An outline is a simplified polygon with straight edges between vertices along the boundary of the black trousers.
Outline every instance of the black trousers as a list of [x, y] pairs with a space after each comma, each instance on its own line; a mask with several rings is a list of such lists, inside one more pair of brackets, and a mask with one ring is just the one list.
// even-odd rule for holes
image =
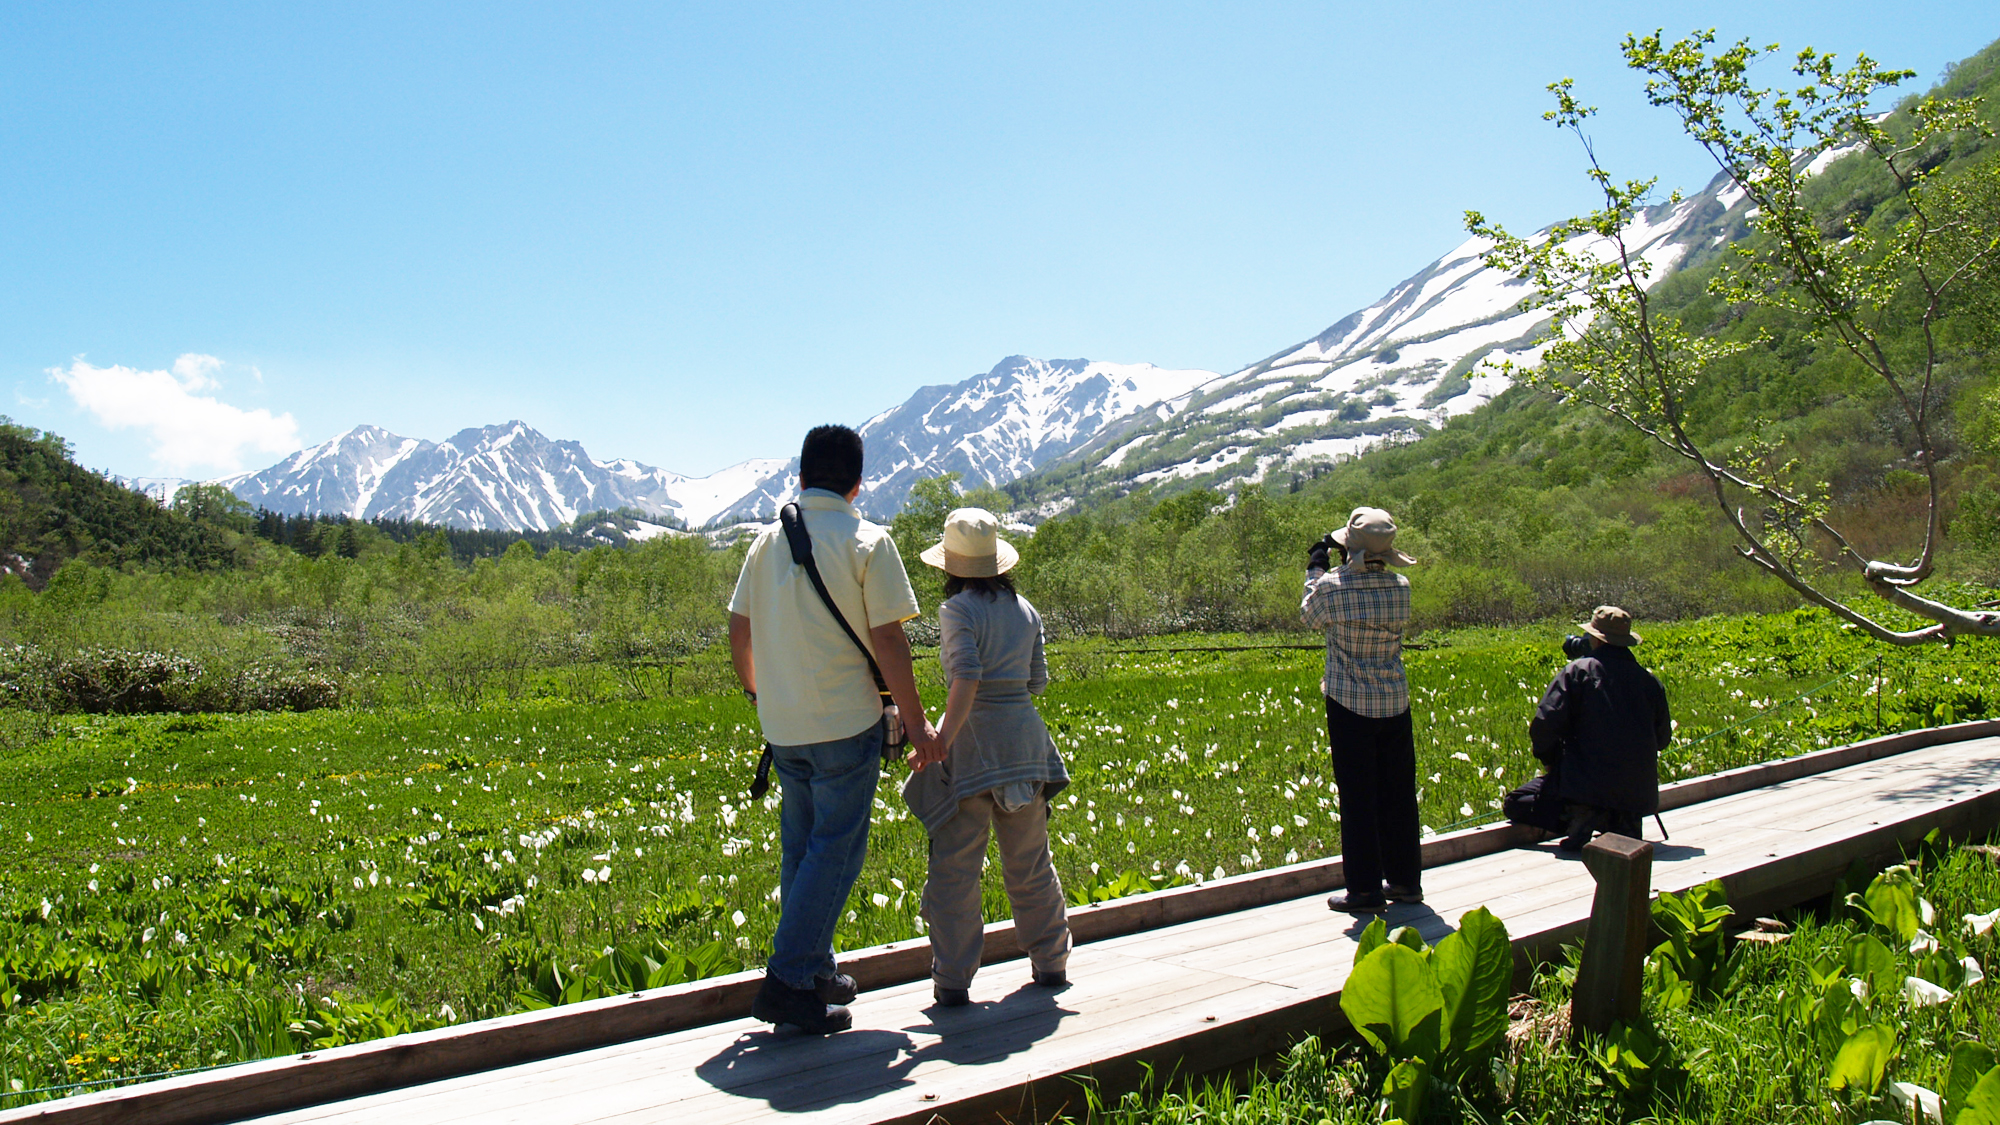
[[1400, 887], [1417, 888], [1421, 881], [1420, 835], [1413, 728], [1410, 711], [1383, 718], [1361, 716], [1327, 697], [1327, 721], [1333, 771], [1339, 792], [1345, 883], [1350, 893], [1377, 894], [1385, 880]]

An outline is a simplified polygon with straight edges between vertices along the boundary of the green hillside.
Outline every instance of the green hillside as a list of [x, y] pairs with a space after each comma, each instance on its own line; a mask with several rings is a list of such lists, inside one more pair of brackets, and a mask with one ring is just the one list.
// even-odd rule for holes
[[76, 463], [66, 442], [56, 435], [20, 426], [0, 417], [0, 566], [38, 590], [69, 559], [83, 559], [99, 565], [208, 568], [228, 564], [235, 557], [224, 530], [161, 505]]
[[[1306, 544], [1360, 502], [1389, 507], [1409, 530], [1410, 549], [1428, 563], [1418, 584], [1419, 614], [1428, 625], [1494, 623], [1577, 611], [1614, 599], [1653, 618], [1789, 606], [1795, 598], [1732, 554], [1729, 535], [1698, 472], [1625, 425], [1517, 387], [1481, 410], [1452, 420], [1411, 443], [1381, 448], [1306, 476], [1283, 474], [1228, 497], [1167, 486], [1126, 497], [1082, 494], [1078, 512], [1043, 523], [1028, 554], [1061, 618], [1100, 627], [1143, 632], [1151, 619], [1207, 627], [1285, 627], [1295, 619], [1295, 565]], [[1860, 529], [1857, 547], [1892, 557], [1920, 540], [1925, 484], [1909, 457], [1915, 443], [1885, 386], [1842, 350], [1815, 342], [1801, 316], [1724, 302], [1708, 288], [1730, 254], [1718, 245], [1654, 288], [1652, 306], [1699, 334], [1745, 345], [1713, 368], [1704, 405], [1714, 432], [1701, 434], [1716, 449], [1745, 448], [1757, 440], [1798, 461], [1799, 476], [1829, 482], [1832, 513], [1843, 526]], [[1988, 584], [2000, 579], [2000, 363], [1994, 353], [2000, 286], [1990, 274], [1940, 326], [1947, 358], [1934, 393], [1949, 409], [1937, 439], [1947, 533], [1945, 577]], [[1884, 230], [1904, 216], [1886, 174], [1862, 159], [1837, 161], [1811, 182], [1809, 198], [1828, 231]], [[2000, 124], [2000, 42], [1952, 67], [1931, 93], [1980, 98], [1979, 113], [1989, 127]], [[1953, 183], [1994, 174], [2000, 151], [1994, 136], [1964, 133], [1920, 156]], [[2000, 231], [2000, 199], [1980, 220], [1987, 238]], [[1914, 99], [1906, 99], [1889, 127], [1900, 128]], [[1914, 327], [1892, 345], [1917, 347]]]

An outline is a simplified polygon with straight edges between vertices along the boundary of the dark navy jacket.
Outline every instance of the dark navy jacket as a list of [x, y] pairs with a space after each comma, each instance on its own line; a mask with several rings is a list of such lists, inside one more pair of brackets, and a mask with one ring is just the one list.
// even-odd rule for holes
[[1669, 745], [1672, 729], [1666, 694], [1658, 680], [1624, 647], [1605, 645], [1565, 666], [1552, 680], [1529, 727], [1534, 755], [1547, 764], [1558, 796], [1570, 802], [1643, 815], [1658, 811], [1658, 754]]

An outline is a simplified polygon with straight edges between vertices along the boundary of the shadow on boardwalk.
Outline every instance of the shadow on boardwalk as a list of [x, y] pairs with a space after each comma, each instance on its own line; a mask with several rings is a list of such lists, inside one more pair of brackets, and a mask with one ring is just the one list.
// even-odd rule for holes
[[[920, 1012], [928, 1021], [897, 1030], [859, 1029], [823, 1037], [802, 1035], [791, 1029], [754, 1032], [742, 1035], [696, 1068], [697, 1076], [717, 1089], [738, 1097], [761, 1100], [778, 1112], [804, 1112], [844, 1103], [868, 1100], [894, 1088], [912, 1085], [909, 1074], [927, 1061], [960, 1065], [995, 1062], [1026, 1049], [1055, 1032], [1063, 1019], [1078, 1013], [1061, 1005], [1059, 991], [1026, 984], [997, 1001], [976, 1003], [959, 1009], [925, 1008]], [[836, 1076], [823, 1068], [839, 1068]]]

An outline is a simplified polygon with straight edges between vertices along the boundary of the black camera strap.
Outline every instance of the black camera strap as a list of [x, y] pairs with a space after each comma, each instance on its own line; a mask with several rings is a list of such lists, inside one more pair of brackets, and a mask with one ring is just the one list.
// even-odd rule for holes
[[796, 502], [789, 502], [780, 509], [779, 517], [794, 563], [803, 567], [820, 599], [867, 662], [878, 691], [885, 697], [890, 694], [875, 657], [848, 622], [830, 594], [814, 558], [809, 534], [803, 525], [801, 509]]
[[[803, 524], [801, 509], [796, 502], [788, 502], [779, 510], [779, 520], [794, 563], [805, 570], [819, 598], [866, 661], [878, 691], [887, 706], [891, 695], [876, 658], [849, 623], [828, 590], [814, 557], [809, 534]], [[761, 799], [769, 788], [769, 775], [775, 758], [767, 742], [758, 762], [755, 777], [749, 791], [751, 799]], [[892, 748], [885, 745], [884, 756], [889, 757]]]

